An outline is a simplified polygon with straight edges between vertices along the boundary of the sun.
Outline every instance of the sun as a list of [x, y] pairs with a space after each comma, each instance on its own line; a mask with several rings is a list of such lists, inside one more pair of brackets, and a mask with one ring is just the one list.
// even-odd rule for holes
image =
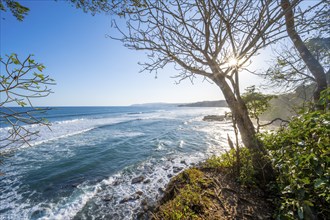
[[229, 66], [232, 67], [239, 65], [238, 64], [238, 59], [234, 57], [233, 57], [229, 59], [228, 62]]

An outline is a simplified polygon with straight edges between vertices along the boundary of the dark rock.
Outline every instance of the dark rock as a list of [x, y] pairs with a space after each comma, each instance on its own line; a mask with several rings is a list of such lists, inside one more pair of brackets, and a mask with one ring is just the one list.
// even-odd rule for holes
[[80, 184], [78, 183], [73, 183], [71, 186], [75, 188]]
[[140, 196], [138, 195], [133, 195], [129, 197], [127, 197], [123, 199], [119, 202], [120, 204], [125, 203], [130, 201], [134, 201], [140, 198]]
[[149, 211], [149, 207], [146, 205], [142, 207], [144, 211]]
[[142, 191], [138, 191], [134, 194], [140, 195], [140, 196], [144, 193]]
[[184, 160], [180, 161], [181, 164], [187, 165], [186, 161]]
[[175, 158], [168, 158], [167, 160], [173, 163], [173, 162]]
[[163, 182], [163, 179], [157, 179], [159, 180], [156, 182], [161, 183]]
[[208, 116], [204, 116], [203, 121], [224, 121], [226, 119], [225, 115], [206, 115]]
[[143, 219], [143, 218], [145, 214], [144, 212], [139, 212], [136, 217], [138, 218], [136, 219]]
[[142, 182], [144, 180], [144, 176], [138, 176], [140, 177], [136, 177], [132, 179], [131, 184], [134, 184]]
[[119, 202], [120, 204], [125, 203], [129, 201], [129, 198], [128, 197], [123, 199]]
[[142, 183], [147, 184], [151, 182], [151, 180], [149, 179], [147, 179]]
[[171, 174], [168, 174], [167, 177], [170, 178], [174, 175]]
[[158, 190], [160, 193], [164, 193], [165, 192], [163, 188], [159, 187], [161, 188], [158, 188]]
[[173, 172], [176, 173], [180, 172], [183, 168], [182, 167], [178, 167], [174, 166], [173, 168]]
[[118, 180], [116, 180], [113, 182], [113, 186], [116, 186], [120, 184], [120, 180], [116, 179]]
[[112, 200], [113, 198], [113, 196], [108, 196], [110, 197], [104, 197], [102, 200], [106, 202], [108, 202]]
[[146, 206], [148, 203], [146, 199], [143, 199], [141, 202], [141, 206]]

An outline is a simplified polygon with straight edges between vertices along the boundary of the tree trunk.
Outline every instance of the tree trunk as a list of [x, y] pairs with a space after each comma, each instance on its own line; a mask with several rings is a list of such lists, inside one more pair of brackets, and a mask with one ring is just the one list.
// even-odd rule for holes
[[308, 49], [297, 32], [295, 28], [294, 15], [291, 4], [289, 0], [281, 0], [281, 6], [285, 14], [285, 21], [287, 32], [295, 47], [298, 51], [301, 57], [311, 73], [314, 77], [317, 84], [317, 88], [314, 94], [314, 101], [318, 109], [323, 109], [323, 107], [316, 104], [319, 100], [321, 92], [327, 88], [327, 84], [326, 75], [324, 70], [322, 66], [319, 62]]
[[226, 81], [225, 78], [220, 76], [212, 80], [220, 87], [220, 88], [223, 93], [234, 118], [235, 118], [238, 128], [240, 132], [243, 144], [249, 149], [252, 155], [252, 159], [253, 165], [256, 171], [256, 176], [262, 185], [266, 184], [275, 179], [275, 175], [273, 169], [270, 162], [267, 158], [267, 152], [264, 147], [262, 143], [256, 138], [256, 132], [253, 124], [249, 116], [247, 108], [245, 104], [240, 97], [238, 93], [238, 100], [235, 96], [230, 87]]

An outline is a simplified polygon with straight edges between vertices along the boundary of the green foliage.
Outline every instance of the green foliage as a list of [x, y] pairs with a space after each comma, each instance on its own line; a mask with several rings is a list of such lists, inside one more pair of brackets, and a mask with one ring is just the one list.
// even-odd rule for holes
[[124, 16], [126, 14], [124, 13], [129, 13], [133, 12], [135, 8], [139, 8], [144, 7], [145, 3], [145, 1], [139, 0], [111, 0], [113, 1], [105, 0], [67, 0], [77, 8], [82, 10], [87, 13], [89, 12], [93, 15], [97, 14], [98, 13], [112, 13], [116, 14], [120, 16]]
[[[243, 147], [244, 148], [240, 148], [240, 160], [239, 175], [236, 179], [243, 185], [248, 185], [250, 186], [255, 185], [256, 180], [255, 180], [254, 176], [255, 172], [253, 167], [251, 154], [249, 150], [247, 148]], [[213, 156], [206, 160], [204, 164], [204, 168], [218, 169], [229, 168], [228, 170], [232, 173], [233, 173], [234, 175], [238, 165], [236, 159], [236, 151], [233, 149], [228, 152], [219, 156], [220, 157]]]
[[28, 13], [29, 12], [29, 8], [26, 7], [21, 5], [19, 2], [12, 0], [0, 0], [0, 11], [7, 11], [8, 8], [14, 16], [15, 16], [17, 20], [22, 21], [23, 21], [25, 17]]
[[167, 203], [163, 206], [161, 206], [160, 211], [162, 212], [161, 217], [161, 219], [174, 219], [172, 220], [181, 219], [202, 219], [195, 212], [203, 208], [203, 206], [206, 207], [210, 202], [207, 198], [203, 197], [201, 197], [202, 192], [201, 188], [200, 188], [196, 186], [186, 185], [175, 198]]
[[195, 168], [191, 168], [181, 173], [172, 180], [169, 186], [174, 185], [176, 189], [173, 189], [175, 196], [168, 201], [159, 207], [159, 211], [157, 213], [156, 219], [169, 219], [173, 220], [186, 219], [203, 219], [199, 216], [203, 214], [203, 210], [210, 206], [211, 202], [209, 198], [203, 194], [206, 194], [205, 190], [211, 182], [207, 181], [203, 173], [199, 170]]
[[255, 86], [252, 86], [247, 88], [245, 93], [243, 95], [242, 93], [242, 98], [245, 103], [247, 108], [248, 108], [249, 114], [251, 118], [255, 118], [257, 121], [257, 132], [259, 132], [260, 125], [259, 123], [259, 119], [260, 115], [266, 111], [270, 106], [269, 101], [277, 96], [263, 94], [260, 92], [256, 90]]
[[269, 108], [269, 101], [277, 96], [271, 95], [266, 95], [256, 90], [255, 86], [252, 86], [247, 88], [245, 93], [243, 95], [242, 93], [242, 98], [244, 101], [249, 111], [251, 118], [257, 118], [264, 112]]
[[4, 106], [6, 104], [11, 104], [15, 103], [22, 107], [26, 106], [30, 101], [31, 98], [42, 97], [49, 95], [51, 91], [48, 87], [48, 85], [53, 85], [55, 81], [48, 76], [43, 74], [45, 67], [44, 65], [36, 62], [32, 59], [32, 55], [30, 55], [24, 60], [19, 59], [18, 55], [13, 53], [5, 59], [2, 58], [0, 62], [4, 67], [5, 71], [1, 72], [0, 77], [0, 92], [3, 93], [2, 98], [0, 102], [0, 106]]
[[[7, 148], [8, 146], [17, 147], [25, 143], [28, 143], [38, 132], [29, 130], [23, 125], [32, 124], [36, 124], [49, 126], [49, 122], [39, 117], [35, 117], [35, 115], [45, 112], [49, 108], [35, 108], [32, 103], [31, 99], [45, 97], [52, 93], [52, 92], [49, 86], [55, 84], [53, 79], [46, 75], [44, 73], [45, 66], [32, 59], [32, 55], [30, 55], [25, 59], [20, 59], [17, 54], [6, 55], [6, 58], [0, 58], [0, 63], [2, 67], [0, 75], [0, 91], [1, 95], [0, 104], [0, 117], [4, 123], [8, 124], [12, 128], [8, 130], [8, 135], [0, 141], [0, 153], [3, 148]], [[29, 108], [18, 110], [8, 106], [16, 106], [23, 107], [29, 107]]]
[[330, 88], [328, 88], [326, 89], [321, 92], [321, 96], [319, 101], [319, 105], [323, 106], [324, 108], [322, 109], [326, 109], [329, 108], [330, 98]]
[[330, 112], [317, 112], [306, 113], [292, 120], [286, 129], [280, 129], [277, 133], [263, 134], [262, 138], [266, 146], [269, 150], [273, 159], [273, 165], [278, 173], [277, 182], [280, 195], [278, 217], [290, 219], [307, 219], [314, 215], [318, 216], [321, 219], [327, 219], [330, 215], [330, 153], [329, 149], [330, 143]]

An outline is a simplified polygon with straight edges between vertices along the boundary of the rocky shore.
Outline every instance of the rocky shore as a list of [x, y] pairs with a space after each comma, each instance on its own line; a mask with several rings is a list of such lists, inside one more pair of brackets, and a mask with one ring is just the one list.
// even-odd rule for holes
[[[153, 201], [145, 199], [141, 201], [141, 210], [135, 217], [142, 220], [151, 219], [196, 219], [211, 220], [248, 219], [271, 219], [274, 207], [268, 196], [261, 190], [256, 187], [251, 187], [241, 186], [237, 181], [234, 176], [230, 174], [226, 169], [217, 169], [208, 167], [206, 163], [202, 163], [198, 165], [187, 169], [173, 177], [166, 187], [166, 189], [159, 189], [159, 192], [162, 196], [159, 201]], [[138, 192], [130, 198], [125, 199], [124, 203], [139, 197], [139, 192]]]

